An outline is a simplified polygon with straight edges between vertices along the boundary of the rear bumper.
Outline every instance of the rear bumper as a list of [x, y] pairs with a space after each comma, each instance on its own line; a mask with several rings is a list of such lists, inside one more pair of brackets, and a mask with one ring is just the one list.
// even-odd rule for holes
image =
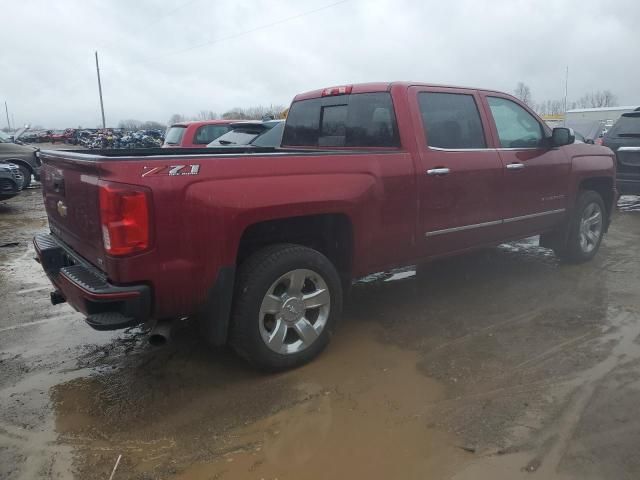
[[103, 273], [85, 261], [53, 235], [41, 234], [34, 237], [33, 241], [36, 253], [36, 259], [41, 265], [60, 295], [74, 308], [85, 315], [88, 324], [98, 330], [112, 330], [129, 327], [146, 321], [150, 314], [150, 288], [146, 285], [117, 286], [109, 283]]

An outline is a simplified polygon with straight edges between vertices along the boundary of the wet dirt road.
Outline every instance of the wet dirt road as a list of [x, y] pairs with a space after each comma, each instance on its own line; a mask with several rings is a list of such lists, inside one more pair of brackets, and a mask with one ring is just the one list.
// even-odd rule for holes
[[47, 229], [38, 188], [0, 205], [0, 437], [0, 479], [108, 479], [118, 456], [122, 456], [113, 479], [327, 479], [331, 478], [404, 479], [634, 479], [640, 477], [640, 421], [637, 414], [640, 397], [640, 201], [626, 198], [597, 259], [582, 266], [559, 265], [553, 255], [530, 240], [424, 266], [371, 276], [355, 285], [340, 329], [327, 351], [312, 364], [292, 372], [267, 376], [253, 372], [228, 351], [212, 352], [202, 346], [188, 324], [177, 333], [175, 342], [166, 348], [153, 349], [139, 330], [109, 333], [92, 331], [69, 306], [50, 306], [48, 282], [32, 258], [31, 235]]

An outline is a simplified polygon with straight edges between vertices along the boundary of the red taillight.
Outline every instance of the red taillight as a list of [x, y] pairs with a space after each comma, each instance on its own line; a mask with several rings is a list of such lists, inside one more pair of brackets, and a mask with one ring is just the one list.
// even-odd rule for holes
[[99, 199], [102, 234], [105, 250], [108, 254], [116, 256], [131, 254], [148, 249], [150, 244], [149, 197], [149, 193], [144, 189], [127, 185], [100, 181], [99, 186]]
[[327, 88], [323, 90], [321, 95], [322, 97], [339, 95], [350, 94], [352, 90], [352, 86], [338, 86], [340, 87], [335, 87]]

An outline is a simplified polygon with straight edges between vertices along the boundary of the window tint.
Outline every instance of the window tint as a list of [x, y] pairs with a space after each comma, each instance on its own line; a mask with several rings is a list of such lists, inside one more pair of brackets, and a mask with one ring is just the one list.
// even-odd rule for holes
[[186, 128], [185, 126], [171, 126], [167, 132], [165, 138], [165, 143], [171, 145], [180, 145], [185, 132]]
[[198, 128], [198, 129], [194, 138], [194, 144], [207, 144], [216, 139], [230, 130], [230, 127], [223, 125], [206, 125]]
[[392, 100], [389, 92], [381, 92], [324, 97], [294, 102], [290, 109], [285, 128], [282, 144], [290, 146], [360, 147], [399, 147], [399, 140]]
[[487, 97], [488, 102], [495, 122], [501, 146], [504, 148], [533, 148], [541, 146], [543, 135], [542, 125], [528, 112], [523, 108], [511, 100], [495, 97]]
[[454, 149], [485, 148], [486, 144], [482, 124], [477, 106], [472, 95], [428, 92], [419, 94], [419, 103], [427, 144], [432, 147]]

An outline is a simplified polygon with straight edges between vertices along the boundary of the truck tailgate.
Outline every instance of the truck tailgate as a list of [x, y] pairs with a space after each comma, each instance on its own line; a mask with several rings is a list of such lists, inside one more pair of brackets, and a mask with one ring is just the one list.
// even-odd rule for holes
[[52, 152], [43, 152], [41, 156], [43, 162], [42, 171], [42, 183], [44, 202], [48, 217], [50, 228], [53, 234], [86, 259], [102, 270], [104, 251], [102, 245], [102, 238], [100, 221], [98, 187], [98, 163], [94, 162], [63, 158], [63, 152], [59, 155]]

